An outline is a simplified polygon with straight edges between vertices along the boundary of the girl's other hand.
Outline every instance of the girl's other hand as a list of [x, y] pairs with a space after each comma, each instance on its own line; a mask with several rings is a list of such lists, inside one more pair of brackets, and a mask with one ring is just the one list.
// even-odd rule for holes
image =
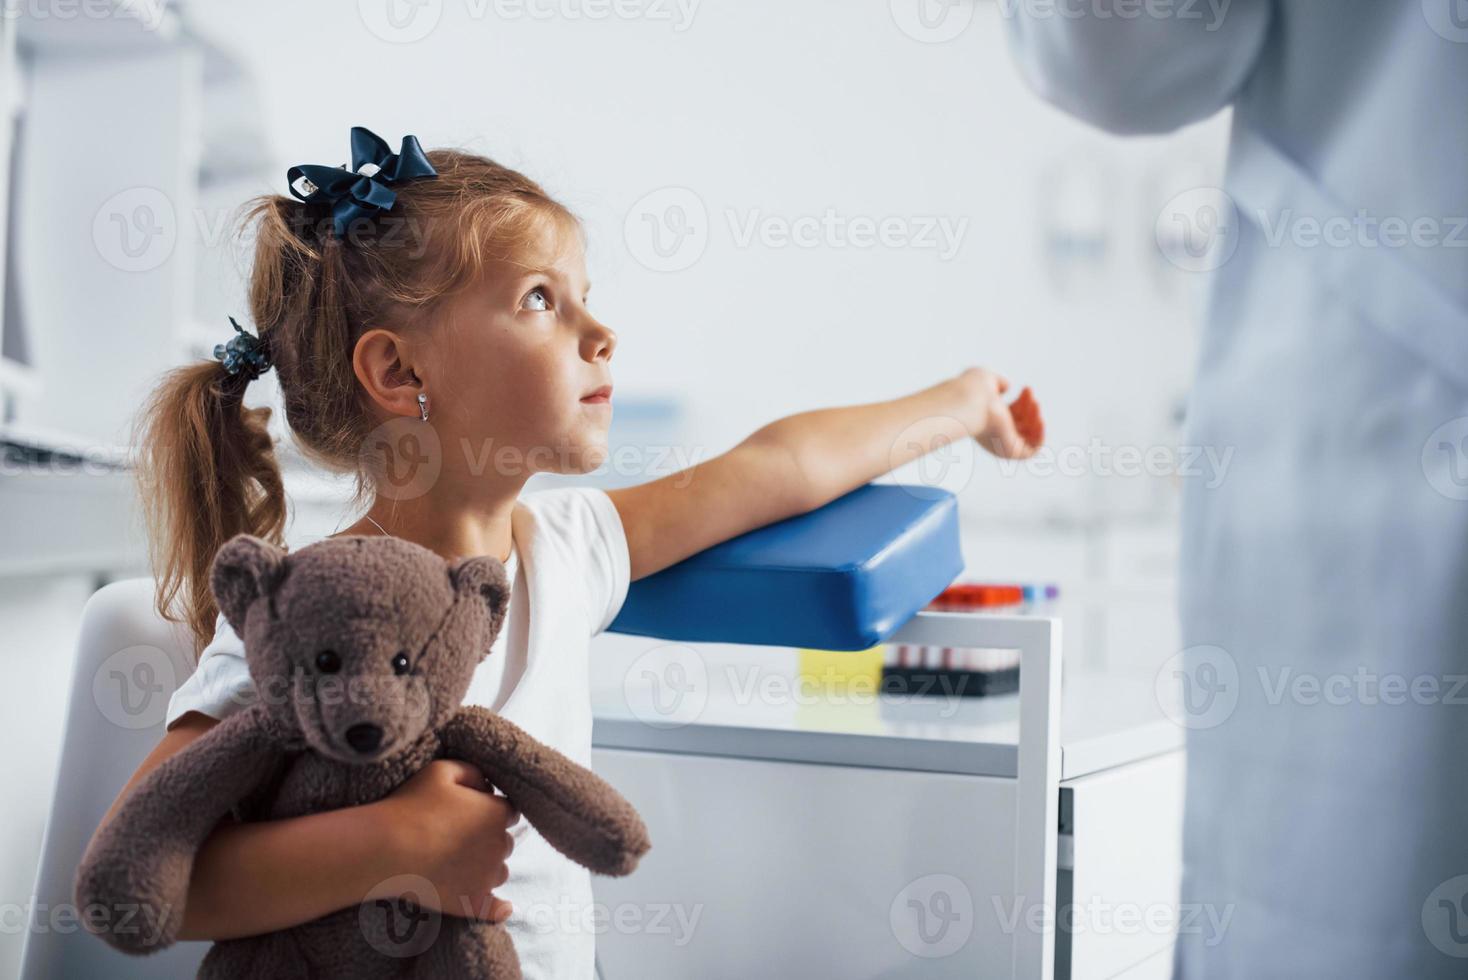
[[984, 368], [970, 368], [959, 376], [970, 386], [977, 403], [979, 422], [973, 434], [976, 441], [993, 455], [1009, 459], [1024, 459], [1033, 456], [1044, 441], [1044, 424], [1038, 403], [1030, 387], [1025, 387], [1012, 403], [1006, 403], [1003, 397], [1010, 388], [1008, 380]]
[[477, 767], [458, 760], [434, 760], [381, 802], [375, 804], [384, 837], [402, 872], [421, 877], [433, 886], [429, 894], [418, 894], [404, 887], [400, 877], [386, 879], [367, 899], [407, 897], [446, 914], [498, 923], [510, 917], [512, 905], [491, 893], [508, 879], [507, 860], [514, 846], [509, 829], [519, 821], [519, 813], [506, 798], [496, 795]]

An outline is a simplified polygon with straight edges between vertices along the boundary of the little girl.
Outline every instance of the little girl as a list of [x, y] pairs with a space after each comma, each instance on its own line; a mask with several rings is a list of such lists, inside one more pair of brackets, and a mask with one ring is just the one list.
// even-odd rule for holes
[[[1006, 405], [1006, 381], [977, 367], [894, 401], [802, 413], [767, 424], [726, 453], [682, 472], [621, 490], [567, 486], [521, 495], [534, 472], [586, 474], [604, 462], [612, 410], [611, 360], [618, 338], [588, 308], [581, 225], [527, 177], [483, 157], [453, 150], [424, 151], [408, 136], [397, 155], [367, 130], [354, 129], [351, 170], [303, 165], [288, 173], [293, 195], [258, 198], [249, 213], [257, 232], [249, 301], [259, 340], [243, 331], [213, 360], [178, 369], [164, 381], [148, 408], [142, 457], [161, 614], [187, 622], [201, 651], [198, 669], [171, 699], [167, 733], [127, 786], [254, 697], [239, 639], [219, 615], [208, 586], [209, 565], [222, 542], [241, 531], [282, 542], [287, 505], [266, 422], [270, 410], [243, 407], [248, 380], [274, 366], [288, 424], [304, 453], [333, 470], [356, 474], [366, 513], [342, 534], [402, 536], [445, 556], [492, 555], [505, 561], [513, 589], [507, 622], [468, 694], [582, 764], [590, 766], [589, 640], [614, 620], [630, 583], [742, 532], [809, 511], [947, 442], [972, 437], [1002, 457], [1028, 457], [1044, 437], [1039, 409], [1028, 388]], [[225, 939], [288, 927], [370, 899], [408, 894], [451, 913], [507, 922], [528, 978], [591, 978], [595, 950], [588, 872], [558, 854], [467, 764], [440, 760], [379, 803], [262, 824], [221, 823], [197, 855], [181, 934], [188, 939]]]

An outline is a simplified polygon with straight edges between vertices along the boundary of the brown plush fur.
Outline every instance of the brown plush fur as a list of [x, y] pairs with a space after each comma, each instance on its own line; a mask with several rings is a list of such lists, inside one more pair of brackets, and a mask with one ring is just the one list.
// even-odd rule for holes
[[[91, 843], [78, 871], [75, 896], [90, 929], [125, 952], [144, 954], [176, 941], [196, 851], [220, 820], [284, 818], [380, 800], [436, 757], [474, 763], [556, 850], [598, 874], [626, 875], [649, 848], [645, 827], [633, 807], [602, 779], [486, 709], [460, 706], [473, 673], [502, 627], [510, 593], [504, 566], [492, 557], [446, 562], [428, 550], [394, 537], [343, 537], [324, 540], [289, 555], [257, 538], [241, 534], [223, 546], [213, 565], [212, 586], [225, 618], [243, 640], [258, 698], [148, 774]], [[425, 910], [406, 897], [349, 908], [289, 930], [217, 943], [203, 962], [202, 978], [519, 978], [519, 962], [504, 926]], [[322, 652], [331, 650], [340, 666], [323, 669]], [[399, 652], [409, 657], [406, 673], [393, 664]]]

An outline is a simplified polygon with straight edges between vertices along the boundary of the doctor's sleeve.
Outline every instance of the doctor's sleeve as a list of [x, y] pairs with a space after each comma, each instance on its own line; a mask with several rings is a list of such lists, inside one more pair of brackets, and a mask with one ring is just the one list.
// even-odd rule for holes
[[1071, 114], [1102, 129], [1121, 134], [1162, 133], [1205, 118], [1232, 102], [1255, 66], [1269, 29], [1274, 0], [1180, 0], [1160, 7], [1109, 0], [1080, 3], [1068, 0], [1042, 4], [1021, 1], [1009, 5], [1008, 26], [1011, 51], [1029, 85], [1043, 98]]

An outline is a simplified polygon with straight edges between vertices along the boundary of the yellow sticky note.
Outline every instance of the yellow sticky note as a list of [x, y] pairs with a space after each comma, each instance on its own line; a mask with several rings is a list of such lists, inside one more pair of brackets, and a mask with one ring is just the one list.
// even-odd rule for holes
[[808, 684], [839, 691], [854, 687], [859, 691], [875, 691], [880, 685], [885, 646], [878, 645], [863, 651], [834, 651], [807, 649], [800, 649], [798, 669], [801, 679]]
[[819, 731], [876, 732], [882, 728], [879, 694], [885, 647], [880, 645], [863, 651], [835, 651], [808, 649], [799, 649], [798, 678], [801, 697], [797, 701], [796, 724], [803, 729]]

